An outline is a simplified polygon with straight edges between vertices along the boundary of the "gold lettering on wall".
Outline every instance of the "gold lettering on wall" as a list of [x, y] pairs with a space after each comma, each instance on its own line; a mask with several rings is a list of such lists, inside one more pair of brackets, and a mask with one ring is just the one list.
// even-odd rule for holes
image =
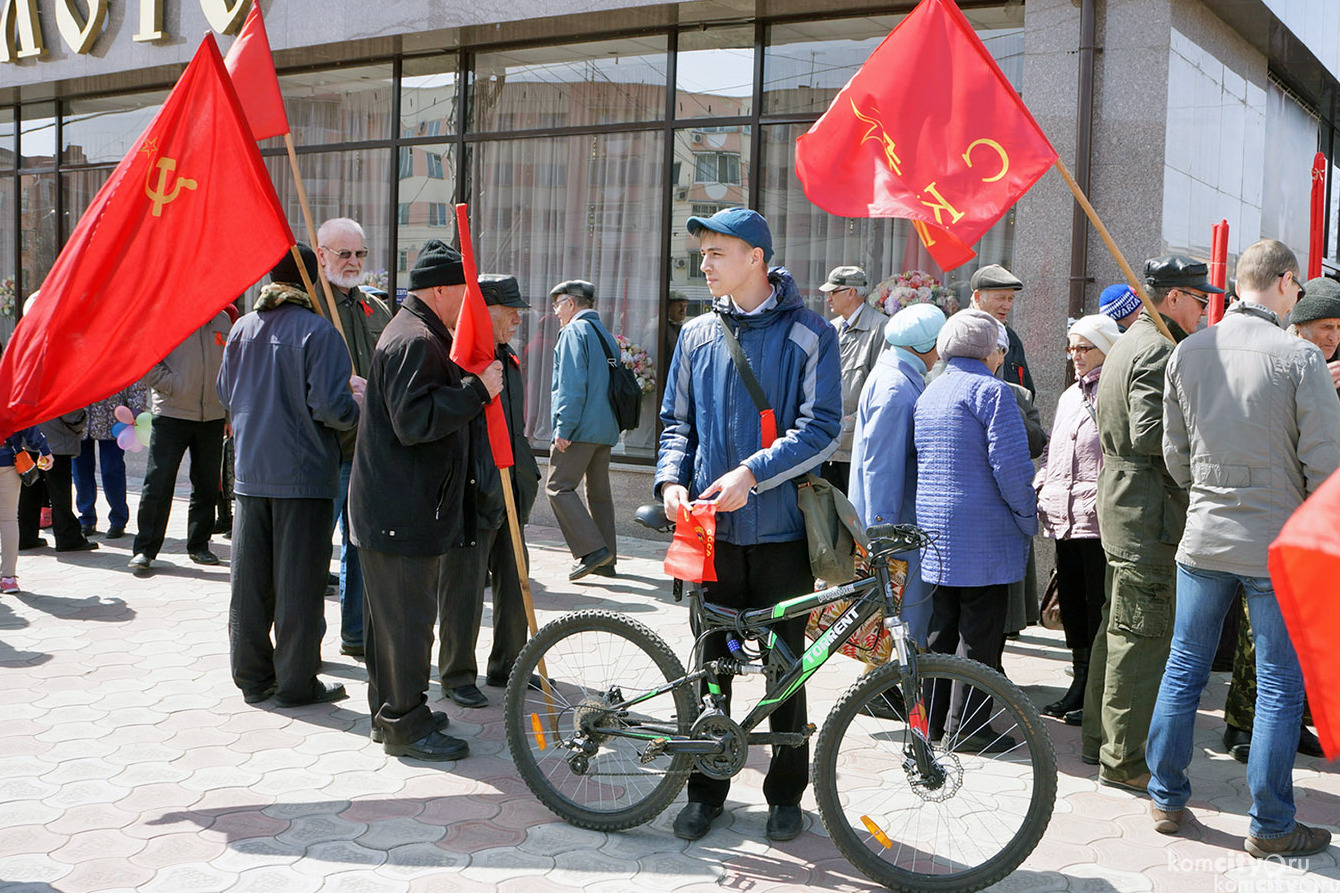
[[107, 15], [107, 0], [86, 0], [89, 9], [86, 21], [78, 7], [78, 0], [59, 0], [56, 4], [56, 20], [62, 39], [75, 54], [87, 54], [103, 29]]
[[201, 7], [213, 29], [220, 34], [233, 34], [239, 28], [248, 9], [249, 0], [214, 0], [200, 0]]
[[133, 35], [132, 40], [140, 42], [148, 42], [162, 39], [167, 36], [163, 29], [163, 0], [140, 0], [139, 24], [137, 33]]
[[3, 10], [0, 14], [0, 62], [13, 62], [18, 59], [44, 56], [45, 52], [37, 9], [36, 0], [3, 0]]

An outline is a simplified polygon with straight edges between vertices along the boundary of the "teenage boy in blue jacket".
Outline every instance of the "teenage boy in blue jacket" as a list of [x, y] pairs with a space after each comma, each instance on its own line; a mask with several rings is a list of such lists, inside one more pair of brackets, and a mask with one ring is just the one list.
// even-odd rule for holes
[[[783, 268], [767, 268], [774, 250], [767, 220], [752, 210], [733, 207], [706, 218], [689, 218], [688, 231], [700, 239], [703, 272], [714, 299], [713, 311], [684, 325], [671, 364], [661, 414], [663, 424], [655, 486], [670, 519], [691, 499], [717, 502], [716, 582], [705, 584], [706, 600], [740, 609], [770, 606], [813, 589], [803, 517], [797, 503], [796, 477], [815, 470], [836, 450], [842, 423], [841, 376], [836, 332], [821, 315], [805, 308], [792, 276]], [[807, 781], [808, 747], [775, 747], [763, 790], [769, 806], [767, 837], [774, 841], [791, 840], [802, 831], [800, 800]], [[688, 783], [688, 802], [674, 822], [676, 836], [691, 840], [703, 837], [722, 810], [730, 783], [695, 773]], [[749, 395], [728, 351], [722, 324], [734, 333], [773, 413], [775, 425], [768, 425]], [[769, 726], [776, 732], [800, 732], [807, 723], [803, 688], [772, 713]], [[793, 655], [804, 651], [804, 617], [774, 627]], [[706, 662], [726, 655], [724, 636], [710, 636], [703, 648]], [[722, 686], [729, 700], [729, 681]]]

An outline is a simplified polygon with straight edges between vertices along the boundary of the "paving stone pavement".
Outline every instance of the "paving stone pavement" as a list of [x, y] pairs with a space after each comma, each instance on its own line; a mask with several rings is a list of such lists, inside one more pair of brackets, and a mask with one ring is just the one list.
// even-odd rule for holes
[[[703, 841], [686, 844], [670, 832], [677, 804], [645, 826], [622, 833], [595, 833], [564, 824], [533, 799], [514, 770], [504, 742], [499, 690], [487, 689], [492, 705], [463, 711], [431, 687], [431, 707], [449, 712], [453, 734], [469, 739], [473, 753], [464, 761], [438, 765], [389, 757], [369, 741], [364, 668], [338, 652], [338, 604], [326, 599], [325, 676], [350, 686], [348, 701], [292, 710], [247, 706], [229, 679], [227, 653], [228, 541], [215, 538], [220, 568], [193, 566], [184, 555], [185, 502], [178, 498], [156, 573], [139, 579], [126, 570], [131, 538], [104, 542], [98, 552], [55, 555], [48, 550], [22, 553], [18, 573], [24, 592], [0, 600], [0, 891], [137, 891], [200, 893], [204, 891], [527, 891], [776, 891], [873, 889], [832, 847], [807, 795], [805, 833], [791, 843], [771, 846], [762, 835], [766, 811], [759, 785], [767, 754], [757, 751], [733, 788], [727, 814]], [[1340, 891], [1336, 848], [1309, 860], [1305, 869], [1254, 862], [1240, 848], [1247, 825], [1244, 768], [1217, 751], [1226, 678], [1216, 673], [1197, 724], [1192, 824], [1176, 839], [1153, 833], [1139, 797], [1099, 786], [1079, 757], [1078, 731], [1048, 720], [1060, 765], [1059, 798], [1047, 835], [1019, 871], [991, 889], [1001, 891], [1176, 891]], [[683, 607], [673, 603], [659, 571], [664, 542], [621, 540], [618, 578], [567, 582], [568, 556], [555, 529], [530, 529], [533, 587], [541, 622], [580, 607], [614, 607], [651, 625], [683, 656], [689, 645]], [[1032, 629], [1006, 649], [1006, 670], [1040, 704], [1057, 696], [1068, 658], [1056, 633]], [[1294, 770], [1299, 819], [1336, 829], [1340, 822], [1340, 775], [1324, 761], [1299, 757]], [[811, 720], [819, 722], [859, 667], [836, 657], [810, 684]], [[490, 642], [487, 606], [480, 666]]]

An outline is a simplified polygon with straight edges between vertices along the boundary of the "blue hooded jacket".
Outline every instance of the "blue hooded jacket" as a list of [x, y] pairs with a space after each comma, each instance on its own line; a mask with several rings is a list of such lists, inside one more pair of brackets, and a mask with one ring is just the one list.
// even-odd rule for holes
[[[777, 305], [753, 317], [737, 311], [728, 297], [716, 300], [713, 311], [684, 324], [670, 365], [661, 413], [662, 429], [654, 492], [673, 482], [686, 486], [694, 499], [724, 473], [743, 465], [749, 468], [757, 482], [744, 508], [717, 516], [717, 538], [736, 545], [794, 541], [805, 537], [794, 479], [817, 468], [837, 447], [842, 424], [841, 375], [836, 331], [823, 317], [804, 306], [792, 277], [783, 267], [769, 272]], [[733, 329], [774, 413], [778, 438], [770, 447], [762, 448], [760, 414], [735, 368], [718, 321], [718, 313]]]

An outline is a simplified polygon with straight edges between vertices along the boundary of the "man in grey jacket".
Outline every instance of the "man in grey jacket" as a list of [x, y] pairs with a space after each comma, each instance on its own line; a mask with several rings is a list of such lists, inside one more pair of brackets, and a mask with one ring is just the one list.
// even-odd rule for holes
[[826, 296], [829, 309], [836, 314], [829, 322], [837, 330], [842, 382], [843, 410], [843, 425], [838, 450], [820, 468], [819, 475], [845, 493], [849, 490], [852, 455], [852, 444], [858, 406], [865, 381], [885, 347], [884, 326], [888, 319], [880, 310], [865, 302], [869, 292], [868, 277], [860, 266], [841, 266], [833, 269], [820, 289]]
[[1255, 857], [1298, 857], [1318, 853], [1329, 845], [1331, 833], [1296, 822], [1291, 778], [1304, 697], [1302, 673], [1268, 575], [1267, 550], [1290, 515], [1340, 464], [1340, 410], [1323, 356], [1314, 345], [1286, 334], [1280, 322], [1304, 293], [1295, 256], [1283, 243], [1266, 239], [1249, 246], [1236, 263], [1240, 298], [1219, 324], [1189, 337], [1174, 351], [1166, 369], [1163, 452], [1169, 475], [1190, 493], [1185, 530], [1177, 554], [1177, 602], [1171, 651], [1154, 711], [1146, 757], [1150, 772], [1151, 814], [1158, 832], [1179, 831], [1191, 790], [1186, 771], [1193, 754], [1193, 726], [1225, 616], [1240, 585], [1244, 588], [1257, 650], [1258, 694], [1247, 775], [1252, 801], [1246, 851]]
[[219, 488], [225, 415], [215, 384], [232, 321], [221, 309], [211, 320], [187, 338], [151, 369], [145, 378], [151, 388], [151, 413], [153, 418], [145, 476], [137, 516], [137, 532], [128, 566], [137, 574], [147, 573], [164, 542], [176, 478], [183, 455], [189, 451], [191, 488], [188, 516], [187, 552], [193, 563], [216, 566], [220, 561], [209, 549]]

